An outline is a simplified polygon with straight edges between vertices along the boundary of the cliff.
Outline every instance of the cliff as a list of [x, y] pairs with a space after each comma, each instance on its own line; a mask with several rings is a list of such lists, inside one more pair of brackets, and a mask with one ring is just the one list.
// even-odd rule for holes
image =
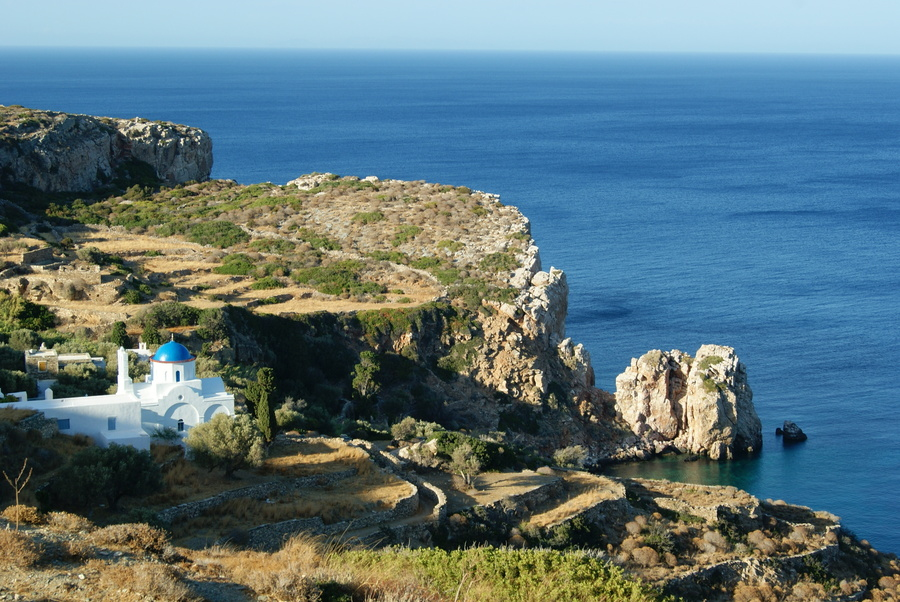
[[0, 185], [26, 185], [45, 192], [77, 191], [86, 192], [109, 184], [135, 161], [148, 165], [156, 179], [170, 186], [191, 180], [206, 180], [212, 168], [212, 143], [208, 135], [200, 129], [164, 122], [152, 122], [138, 118], [126, 120], [34, 110], [16, 106], [0, 106]]
[[705, 345], [692, 357], [680, 351], [652, 351], [637, 359], [616, 379], [616, 409], [634, 434], [651, 443], [656, 454], [672, 448], [685, 453], [708, 455], [712, 460], [729, 459], [758, 452], [762, 447], [761, 424], [752, 402], [752, 392], [747, 382], [746, 368], [739, 360], [732, 347]]
[[[87, 203], [62, 201], [48, 210], [44, 226], [59, 244], [50, 263], [32, 265], [15, 255], [0, 274], [0, 287], [56, 309], [64, 329], [93, 328], [101, 333], [110, 320], [131, 319], [133, 330], [143, 328], [142, 303], [172, 300], [203, 308], [230, 306], [279, 317], [258, 321], [226, 311], [233, 323], [218, 340], [204, 341], [198, 332], [195, 345], [216, 349], [219, 361], [269, 364], [292, 376], [283, 393], [307, 400], [325, 415], [350, 420], [392, 421], [408, 413], [456, 428], [506, 433], [508, 439], [550, 455], [559, 448], [583, 444], [594, 461], [612, 457], [627, 459], [673, 448], [722, 460], [759, 447], [759, 429], [742, 365], [731, 351], [718, 351], [725, 362], [692, 372], [678, 357], [660, 356], [656, 366], [619, 381], [617, 397], [596, 388], [589, 353], [565, 334], [569, 288], [563, 271], [543, 266], [527, 218], [492, 194], [441, 184], [310, 174], [287, 183], [244, 186], [228, 181], [189, 182], [171, 189], [122, 191]], [[203, 131], [176, 125], [91, 117], [5, 107], [0, 154], [5, 179], [44, 190], [89, 190], [110, 179], [125, 162], [137, 160], [152, 166], [155, 176], [169, 183], [205, 179], [211, 164], [211, 144]], [[375, 352], [382, 364], [375, 398], [351, 394], [353, 362], [364, 349]], [[300, 354], [267, 332], [292, 332], [311, 349]], [[316, 351], [323, 328], [343, 354], [325, 358]], [[303, 317], [320, 310], [336, 315], [335, 319]], [[20, 244], [40, 246], [46, 243], [22, 238]]]

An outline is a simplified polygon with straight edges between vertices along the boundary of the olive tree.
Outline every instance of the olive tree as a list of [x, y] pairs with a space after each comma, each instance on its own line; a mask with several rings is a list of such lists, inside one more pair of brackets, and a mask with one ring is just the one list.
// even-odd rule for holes
[[146, 495], [162, 489], [162, 479], [159, 467], [154, 461], [149, 451], [137, 449], [131, 446], [112, 443], [107, 448], [89, 447], [75, 454], [54, 482], [52, 497], [59, 505], [83, 508], [90, 507], [99, 500], [105, 499], [110, 510], [117, 510], [118, 502], [126, 495], [137, 496]]
[[265, 456], [264, 440], [254, 420], [247, 413], [233, 417], [223, 414], [216, 414], [210, 421], [191, 428], [185, 440], [190, 458], [199, 465], [211, 471], [221, 467], [229, 478], [235, 471], [241, 468], [257, 466], [261, 464]]

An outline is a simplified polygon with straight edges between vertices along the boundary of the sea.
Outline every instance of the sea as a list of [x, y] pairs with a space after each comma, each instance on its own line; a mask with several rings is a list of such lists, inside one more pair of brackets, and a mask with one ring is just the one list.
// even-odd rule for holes
[[[900, 56], [621, 54], [0, 48], [0, 104], [96, 115], [174, 121], [206, 129], [215, 141], [213, 177], [281, 184], [309, 172], [440, 182], [496, 193], [528, 216], [545, 266], [565, 270], [570, 287], [567, 334], [590, 350], [599, 386], [608, 390], [632, 359], [652, 349], [695, 351], [705, 342], [733, 346], [746, 366], [764, 433], [764, 449], [757, 458], [731, 462], [654, 461], [616, 467], [614, 474], [735, 485], [763, 499], [781, 500], [839, 514], [845, 527], [883, 551], [900, 553], [900, 392]], [[786, 419], [798, 423], [810, 439], [786, 448], [774, 432]]]

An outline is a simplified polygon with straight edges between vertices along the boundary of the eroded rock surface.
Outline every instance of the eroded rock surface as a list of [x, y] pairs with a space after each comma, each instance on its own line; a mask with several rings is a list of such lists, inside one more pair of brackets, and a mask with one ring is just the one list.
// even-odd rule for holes
[[208, 178], [212, 167], [212, 144], [209, 135], [200, 129], [166, 122], [151, 122], [145, 119], [118, 119], [0, 106], [0, 183], [25, 185], [47, 192], [75, 191], [86, 192], [107, 184], [118, 176], [121, 167], [134, 160], [149, 164], [158, 178], [169, 186], [191, 180], [201, 181]]
[[761, 425], [752, 402], [752, 392], [747, 382], [746, 370], [731, 347], [704, 344], [694, 358], [678, 350], [668, 352], [652, 351], [637, 359], [616, 379], [616, 410], [634, 434], [651, 443], [658, 453], [671, 446], [682, 452], [706, 455], [713, 459], [728, 459], [758, 452], [762, 446]]

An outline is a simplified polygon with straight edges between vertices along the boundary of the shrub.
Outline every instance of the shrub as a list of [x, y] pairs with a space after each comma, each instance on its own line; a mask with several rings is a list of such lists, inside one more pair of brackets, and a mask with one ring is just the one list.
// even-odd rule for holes
[[142, 301], [142, 297], [139, 291], [135, 289], [127, 289], [122, 295], [122, 301], [127, 304], [140, 304]]
[[175, 301], [165, 301], [167, 302], [156, 303], [141, 312], [136, 319], [139, 323], [145, 326], [152, 325], [158, 328], [169, 328], [182, 326], [197, 325], [201, 315], [201, 310]]
[[62, 511], [55, 511], [47, 514], [47, 526], [54, 530], [71, 533], [84, 532], [90, 532], [94, 527], [93, 523], [88, 519], [78, 515]]
[[41, 551], [38, 545], [27, 535], [18, 531], [4, 530], [0, 530], [0, 565], [11, 566], [21, 568], [27, 568], [32, 566], [40, 560], [41, 556]]
[[222, 260], [222, 265], [214, 268], [213, 272], [226, 275], [247, 275], [253, 270], [255, 266], [252, 260], [246, 255], [242, 253], [236, 253], [225, 256]]
[[292, 275], [293, 279], [300, 284], [306, 284], [325, 294], [334, 295], [345, 293], [356, 295], [385, 293], [387, 288], [380, 284], [371, 281], [365, 282], [360, 279], [360, 273], [363, 267], [361, 262], [353, 260], [344, 260], [329, 266], [320, 266], [295, 270]]
[[409, 241], [422, 232], [422, 228], [414, 225], [405, 225], [397, 228], [391, 242], [392, 246], [396, 247]]
[[185, 440], [191, 459], [201, 466], [211, 470], [221, 467], [227, 476], [231, 476], [237, 470], [244, 467], [257, 466], [262, 463], [265, 453], [262, 435], [254, 422], [248, 414], [242, 414], [233, 418], [224, 414], [216, 414], [210, 421], [193, 427], [189, 432]]
[[0, 332], [9, 333], [18, 329], [27, 329], [35, 331], [42, 331], [52, 328], [56, 321], [55, 316], [46, 307], [31, 302], [19, 296], [13, 295], [4, 290], [0, 290]]
[[581, 468], [587, 457], [587, 449], [581, 445], [576, 445], [567, 447], [557, 450], [553, 455], [553, 459], [556, 464], [563, 467], [568, 467]]
[[306, 242], [315, 249], [330, 250], [340, 250], [341, 246], [338, 242], [321, 235], [310, 229], [305, 227], [299, 229], [296, 234], [297, 238]]
[[20, 523], [37, 525], [44, 523], [44, 516], [39, 512], [37, 508], [20, 504], [18, 505], [13, 504], [4, 509], [0, 516], [9, 521], [15, 523]]
[[75, 454], [68, 465], [61, 470], [59, 478], [53, 481], [48, 492], [52, 501], [59, 505], [86, 508], [95, 504], [104, 498], [111, 510], [115, 510], [121, 498], [127, 495], [145, 495], [159, 490], [162, 486], [161, 472], [147, 450], [138, 450], [131, 446], [112, 443], [107, 448], [89, 447]]
[[141, 599], [164, 600], [172, 602], [184, 602], [198, 600], [197, 596], [188, 584], [184, 582], [182, 577], [177, 569], [169, 565], [156, 562], [143, 562], [130, 565], [119, 564], [105, 568], [100, 574], [99, 578], [100, 586], [108, 591], [110, 599], [117, 598], [123, 590], [141, 595]]
[[221, 248], [227, 248], [240, 243], [246, 242], [250, 239], [249, 235], [234, 223], [226, 221], [210, 221], [208, 222], [202, 222], [191, 227], [188, 231], [188, 239], [196, 244], [215, 246]]
[[698, 364], [697, 368], [704, 371], [710, 367], [714, 365], [719, 364], [725, 360], [721, 357], [716, 355], [712, 355], [704, 358]]
[[390, 427], [393, 438], [400, 440], [408, 440], [414, 438], [420, 438], [429, 439], [436, 433], [445, 429], [438, 423], [416, 420], [415, 418], [407, 416], [399, 422]]
[[495, 272], [512, 271], [519, 267], [519, 263], [511, 253], [505, 252], [498, 252], [486, 255], [479, 263], [479, 267], [483, 270], [489, 272]]
[[281, 288], [285, 286], [278, 278], [271, 276], [267, 276], [254, 282], [250, 288], [254, 290], [267, 290]]
[[119, 546], [136, 553], [147, 551], [151, 553], [161, 554], [169, 544], [168, 537], [163, 530], [150, 526], [144, 523], [126, 523], [112, 525], [97, 530], [91, 533], [90, 540], [97, 546]]
[[368, 224], [373, 223], [384, 220], [385, 218], [384, 214], [378, 210], [373, 212], [361, 212], [356, 214], [352, 217], [352, 221], [361, 223], [362, 224]]
[[[18, 351], [24, 351], [39, 348], [43, 341], [40, 335], [36, 332], [26, 328], [14, 330], [10, 335], [8, 343], [9, 347]], [[21, 366], [21, 354], [19, 358]]]

